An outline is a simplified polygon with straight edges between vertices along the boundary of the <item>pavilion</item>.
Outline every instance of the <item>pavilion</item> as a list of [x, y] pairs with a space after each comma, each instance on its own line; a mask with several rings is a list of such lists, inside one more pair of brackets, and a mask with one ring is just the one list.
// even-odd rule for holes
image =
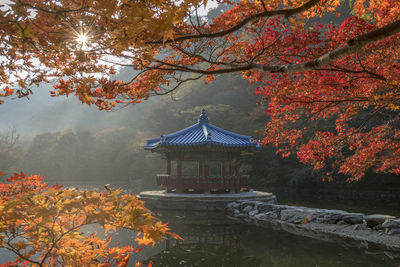
[[240, 168], [241, 158], [245, 155], [251, 154], [261, 149], [259, 142], [250, 136], [241, 135], [222, 129], [210, 124], [204, 107], [197, 123], [185, 129], [166, 135], [161, 135], [160, 137], [146, 140], [145, 149], [154, 152], [160, 153], [167, 161], [166, 174], [161, 174], [157, 175], [157, 184], [169, 192], [182, 193], [224, 193], [249, 191], [248, 176], [240, 173]]

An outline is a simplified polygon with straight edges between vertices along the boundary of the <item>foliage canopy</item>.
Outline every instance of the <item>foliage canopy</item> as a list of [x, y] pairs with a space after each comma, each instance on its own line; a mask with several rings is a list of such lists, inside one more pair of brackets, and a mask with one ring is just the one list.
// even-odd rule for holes
[[[1, 266], [19, 266], [23, 265], [36, 266], [127, 266], [131, 253], [139, 252], [144, 245], [154, 244], [166, 234], [178, 238], [178, 236], [170, 232], [168, 227], [153, 217], [149, 211], [143, 207], [143, 202], [129, 194], [123, 194], [118, 190], [111, 190], [108, 186], [106, 192], [82, 191], [75, 189], [65, 189], [60, 186], [50, 186], [42, 182], [43, 178], [37, 175], [26, 176], [22, 173], [15, 174], [8, 179], [8, 183], [0, 183], [0, 246], [16, 254], [17, 258], [15, 262], [8, 262]], [[137, 246], [127, 245], [123, 247], [113, 245], [111, 234], [106, 239], [95, 233], [87, 235], [82, 233], [82, 227], [97, 223], [105, 229], [104, 235], [110, 230], [127, 229], [137, 233], [135, 239]], [[138, 261], [136, 266], [141, 266]]]
[[[301, 162], [312, 164], [316, 170], [325, 169], [330, 180], [330, 170], [336, 170], [357, 180], [373, 167], [375, 171], [400, 174], [399, 70], [400, 4], [398, 0], [367, 1], [363, 0], [350, 1], [351, 14], [345, 14], [337, 25], [320, 18], [330, 14], [341, 16], [338, 9], [350, 3], [338, 0], [270, 0], [242, 1], [216, 0], [225, 10], [215, 18], [210, 20], [197, 16], [197, 9], [208, 1], [193, 0], [177, 1], [130, 1], [126, 0], [66, 1], [16, 0], [1, 9], [0, 49], [1, 53], [0, 78], [5, 85], [3, 95], [27, 96], [31, 85], [58, 78], [53, 95], [77, 95], [82, 102], [96, 105], [101, 109], [111, 109], [115, 106], [139, 102], [151, 96], [171, 92], [184, 82], [204, 78], [207, 82], [224, 73], [241, 72], [244, 78], [260, 85], [256, 92], [262, 96], [270, 118], [265, 129], [264, 144], [273, 143], [284, 157], [296, 152]], [[128, 82], [113, 80], [114, 65], [132, 67], [137, 74]], [[334, 125], [321, 130], [320, 122], [329, 119]]]

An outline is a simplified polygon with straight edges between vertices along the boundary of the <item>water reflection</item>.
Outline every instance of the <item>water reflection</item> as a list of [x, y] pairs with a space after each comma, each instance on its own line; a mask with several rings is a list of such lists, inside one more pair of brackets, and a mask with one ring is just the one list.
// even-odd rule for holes
[[171, 228], [185, 240], [167, 239], [165, 242], [165, 248], [162, 252], [147, 259], [147, 262], [153, 261], [154, 266], [250, 266], [257, 266], [258, 260], [245, 252], [240, 245], [240, 237], [244, 235], [248, 232], [248, 226], [228, 219], [223, 213], [171, 213], [170, 211], [165, 215], [159, 212], [159, 217], [168, 222]]
[[352, 242], [328, 240], [323, 241], [296, 235], [280, 230], [262, 227], [252, 226], [247, 234], [241, 238], [241, 245], [245, 251], [260, 260], [262, 266], [322, 266], [326, 266], [330, 267], [339, 266], [362, 267], [371, 266], [399, 266], [400, 261], [388, 257], [382, 250], [371, 248], [368, 250], [362, 247], [358, 247]]
[[260, 227], [253, 225], [245, 225], [227, 218], [223, 213], [185, 213], [168, 211], [168, 213], [158, 212], [158, 216], [164, 221], [168, 221], [173, 230], [184, 238], [184, 240], [169, 239], [158, 245], [160, 251], [146, 258], [145, 262], [153, 261], [154, 266], [214, 266], [245, 267], [254, 266], [258, 267], [265, 266], [271, 267], [308, 266], [364, 266], [399, 266], [400, 260], [392, 258], [397, 255], [385, 253], [381, 250], [370, 249], [366, 250], [351, 243], [332, 241], [323, 241], [295, 235], [272, 227]]
[[[343, 241], [333, 240], [318, 240], [289, 233], [273, 226], [263, 227], [241, 223], [228, 218], [222, 213], [189, 213], [166, 211], [156, 211], [156, 215], [164, 221], [168, 222], [173, 231], [182, 236], [184, 240], [167, 239], [153, 247], [147, 247], [137, 254], [132, 255], [132, 259], [148, 263], [152, 261], [154, 266], [166, 267], [170, 266], [241, 267], [314, 267], [318, 266], [325, 267], [347, 266], [352, 267], [392, 266], [396, 267], [400, 266], [400, 260], [397, 254], [386, 252], [370, 246], [367, 250], [363, 246], [358, 247], [354, 242], [347, 243]], [[122, 246], [134, 243], [134, 234], [126, 230], [110, 233], [114, 236], [113, 245], [120, 241]], [[103, 229], [95, 225], [81, 229], [88, 233], [97, 233], [102, 237]], [[4, 250], [0, 250], [0, 263], [4, 263], [15, 258]], [[131, 261], [129, 266], [135, 266]]]

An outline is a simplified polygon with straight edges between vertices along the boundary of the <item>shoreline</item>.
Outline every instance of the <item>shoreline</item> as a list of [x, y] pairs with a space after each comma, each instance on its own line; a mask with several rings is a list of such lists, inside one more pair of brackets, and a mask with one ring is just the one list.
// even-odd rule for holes
[[274, 204], [257, 201], [240, 201], [227, 204], [226, 209], [232, 219], [240, 220], [250, 224], [275, 228], [294, 234], [331, 242], [337, 242], [350, 243], [354, 246], [361, 247], [371, 251], [379, 250], [383, 250], [384, 254], [392, 259], [400, 258], [400, 219], [393, 216], [376, 214], [372, 215], [367, 215], [360, 213], [351, 213], [341, 210], [335, 210], [321, 209]]

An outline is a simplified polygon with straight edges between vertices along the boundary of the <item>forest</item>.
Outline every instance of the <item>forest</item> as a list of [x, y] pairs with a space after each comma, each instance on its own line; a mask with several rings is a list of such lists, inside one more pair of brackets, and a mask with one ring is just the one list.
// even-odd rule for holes
[[[30, 111], [30, 117], [11, 128], [2, 128], [1, 162], [7, 162], [5, 173], [9, 174], [20, 171], [43, 175], [50, 183], [58, 183], [70, 186], [85, 186], [101, 188], [105, 184], [112, 184], [118, 187], [127, 185], [136, 193], [145, 190], [156, 189], [155, 178], [156, 174], [165, 172], [166, 164], [161, 157], [143, 149], [145, 140], [182, 129], [196, 123], [202, 107], [206, 108], [212, 124], [230, 131], [261, 138], [266, 119], [263, 104], [255, 105], [261, 98], [254, 94], [255, 85], [250, 84], [237, 75], [229, 75], [217, 79], [215, 82], [205, 85], [200, 81], [188, 83], [173, 95], [155, 97], [141, 103], [114, 111], [101, 112], [81, 104], [73, 99], [65, 99], [36, 107], [34, 112]], [[287, 201], [299, 201], [305, 193], [305, 203], [314, 201], [313, 192], [322, 191], [321, 195], [327, 195], [327, 200], [339, 198], [339, 203], [356, 199], [361, 207], [365, 202], [382, 194], [393, 196], [385, 199], [393, 209], [397, 202], [392, 203], [392, 197], [396, 198], [400, 183], [395, 175], [378, 175], [371, 172], [361, 181], [348, 183], [346, 176], [338, 176], [331, 182], [325, 180], [325, 171], [314, 170], [311, 166], [300, 163], [294, 155], [283, 159], [272, 145], [267, 145], [259, 152], [244, 159], [243, 172], [250, 174], [252, 188], [268, 190], [274, 189], [282, 194], [283, 199], [297, 191], [299, 197]], [[123, 80], [129, 77], [126, 70], [122, 70], [118, 78]], [[16, 106], [11, 107], [10, 112], [20, 107]]]

